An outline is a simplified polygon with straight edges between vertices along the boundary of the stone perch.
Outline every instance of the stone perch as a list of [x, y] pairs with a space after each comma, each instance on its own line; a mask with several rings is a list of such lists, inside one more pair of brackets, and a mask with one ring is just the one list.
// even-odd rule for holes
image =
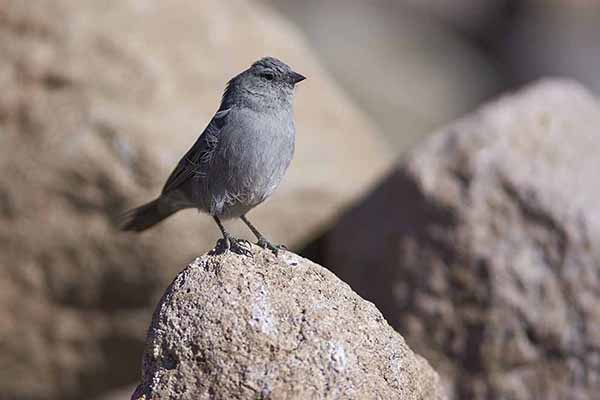
[[373, 304], [364, 300], [328, 270], [290, 252], [283, 252], [277, 257], [254, 246], [252, 258], [229, 253], [202, 256], [180, 272], [159, 302], [149, 329], [144, 357], [142, 382], [134, 392], [132, 399], [388, 399], [443, 399], [437, 374], [422, 357], [415, 354], [406, 344], [403, 338], [391, 328]]

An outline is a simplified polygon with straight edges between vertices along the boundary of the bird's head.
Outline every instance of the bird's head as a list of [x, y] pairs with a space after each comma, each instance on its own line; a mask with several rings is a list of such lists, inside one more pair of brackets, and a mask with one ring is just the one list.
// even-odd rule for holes
[[[228, 87], [224, 95], [224, 101], [232, 101], [237, 102], [242, 101], [254, 106], [277, 107], [279, 103], [291, 104], [295, 85], [307, 78], [302, 75], [292, 70], [288, 65], [277, 59], [272, 57], [264, 57], [254, 63], [246, 70], [235, 77], [229, 82]], [[231, 100], [226, 98], [231, 96]]]
[[252, 64], [252, 66], [246, 71], [253, 77], [255, 82], [267, 86], [284, 86], [293, 87], [298, 83], [306, 79], [304, 76], [292, 70], [288, 65], [277, 59], [272, 57], [265, 57]]

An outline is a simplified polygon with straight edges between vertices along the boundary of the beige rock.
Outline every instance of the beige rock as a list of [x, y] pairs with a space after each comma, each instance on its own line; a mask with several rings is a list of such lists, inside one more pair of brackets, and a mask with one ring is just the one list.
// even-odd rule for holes
[[412, 348], [425, 356], [447, 381], [454, 399], [595, 399], [600, 389], [600, 246], [600, 187], [597, 183], [600, 169], [600, 102], [581, 86], [571, 81], [547, 80], [491, 104], [447, 127], [414, 151], [367, 199], [346, 215], [327, 238], [325, 262], [364, 297], [374, 302]]
[[372, 303], [364, 301], [345, 284], [324, 268], [290, 252], [282, 252], [278, 257], [255, 246], [251, 257], [238, 256], [231, 253], [201, 256], [181, 272], [167, 290], [157, 307], [148, 334], [144, 359], [143, 381], [134, 394], [133, 399], [357, 399], [442, 399], [438, 377], [425, 360], [412, 352], [399, 334], [390, 327]]
[[173, 276], [175, 266], [189, 261], [194, 254], [212, 247], [219, 232], [208, 217], [198, 216], [194, 211], [182, 212], [151, 232], [139, 236], [119, 234], [111, 219], [128, 207], [156, 197], [171, 168], [205, 126], [216, 109], [226, 80], [266, 53], [280, 57], [310, 78], [299, 89], [297, 97], [298, 146], [296, 158], [285, 182], [272, 201], [252, 214], [254, 223], [275, 240], [295, 247], [367, 186], [386, 167], [386, 154], [369, 124], [343, 96], [319, 66], [294, 29], [267, 8], [251, 2], [190, 1], [0, 0], [0, 281], [0, 393], [8, 399], [76, 399], [125, 385], [134, 379], [143, 344], [143, 332], [156, 298]]

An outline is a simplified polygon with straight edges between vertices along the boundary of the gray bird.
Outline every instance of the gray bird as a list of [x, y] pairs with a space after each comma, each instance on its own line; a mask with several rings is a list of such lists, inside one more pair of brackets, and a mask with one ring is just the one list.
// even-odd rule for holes
[[256, 62], [228, 82], [218, 110], [204, 131], [178, 164], [169, 177], [159, 197], [148, 203], [125, 213], [122, 218], [121, 229], [127, 231], [142, 231], [153, 226], [177, 211], [188, 208], [196, 208], [212, 216], [223, 236], [222, 243], [227, 250], [248, 254], [247, 242], [235, 238], [223, 227], [221, 220], [240, 217], [258, 239], [258, 245], [276, 252], [281, 246], [272, 245], [247, 219], [246, 213], [267, 199], [279, 185], [293, 157], [295, 137], [292, 104], [295, 85], [306, 78], [276, 58], [266, 57]]

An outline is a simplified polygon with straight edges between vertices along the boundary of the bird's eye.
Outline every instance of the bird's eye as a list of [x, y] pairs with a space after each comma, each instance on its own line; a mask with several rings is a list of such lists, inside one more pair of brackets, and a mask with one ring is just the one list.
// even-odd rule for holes
[[264, 72], [262, 75], [265, 79], [270, 81], [274, 79], [274, 74], [270, 72]]

